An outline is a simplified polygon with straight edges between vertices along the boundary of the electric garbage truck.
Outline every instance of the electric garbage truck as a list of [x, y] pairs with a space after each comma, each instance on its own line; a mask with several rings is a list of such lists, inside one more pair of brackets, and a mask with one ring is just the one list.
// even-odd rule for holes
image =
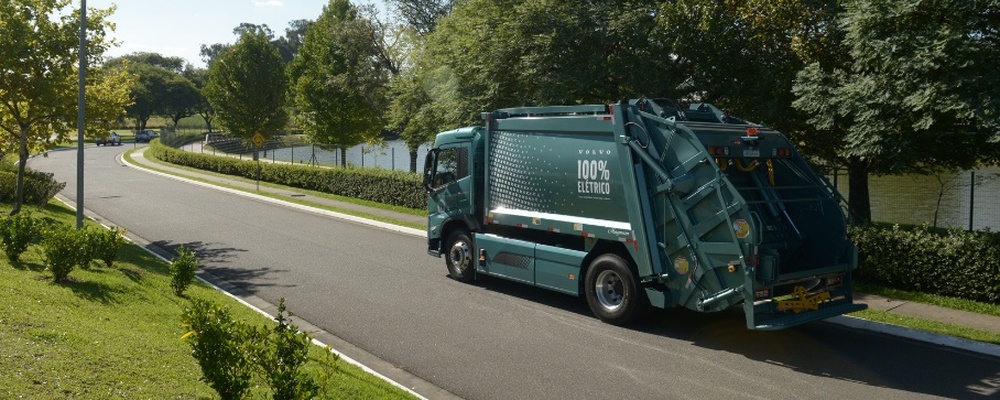
[[692, 104], [685, 109], [674, 102], [641, 99], [615, 104], [509, 108], [482, 114], [483, 125], [438, 133], [426, 159], [423, 181], [428, 193], [428, 254], [444, 258], [450, 277], [468, 282], [479, 276], [496, 277], [585, 298], [592, 312], [605, 323], [626, 324], [650, 306], [662, 308], [681, 306], [700, 312], [715, 312], [741, 304], [749, 330], [775, 330], [864, 309], [866, 305], [853, 303], [850, 272], [857, 267], [857, 249], [848, 239], [841, 197], [828, 181], [814, 172], [786, 137], [771, 128], [732, 117], [710, 104]]

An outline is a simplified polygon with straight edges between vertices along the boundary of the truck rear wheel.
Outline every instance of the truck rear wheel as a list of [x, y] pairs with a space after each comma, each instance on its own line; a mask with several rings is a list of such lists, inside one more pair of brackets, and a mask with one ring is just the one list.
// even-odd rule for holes
[[450, 276], [454, 279], [463, 282], [472, 282], [475, 270], [473, 258], [473, 243], [468, 232], [464, 230], [456, 230], [450, 234], [446, 243], [446, 263]]
[[593, 313], [602, 321], [614, 325], [622, 325], [630, 322], [645, 303], [644, 298], [640, 293], [634, 276], [626, 261], [621, 257], [615, 254], [606, 254], [598, 257], [591, 263], [586, 274], [585, 287], [585, 297]]

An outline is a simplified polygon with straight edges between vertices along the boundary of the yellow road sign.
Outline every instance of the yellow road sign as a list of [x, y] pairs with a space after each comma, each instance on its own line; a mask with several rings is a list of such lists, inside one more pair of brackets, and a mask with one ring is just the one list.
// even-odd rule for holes
[[252, 137], [252, 143], [258, 148], [262, 146], [266, 140], [263, 135], [262, 135], [258, 133]]

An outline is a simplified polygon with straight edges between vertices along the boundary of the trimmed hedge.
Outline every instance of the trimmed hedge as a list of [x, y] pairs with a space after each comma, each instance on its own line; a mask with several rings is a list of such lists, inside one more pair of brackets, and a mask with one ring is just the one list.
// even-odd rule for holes
[[851, 227], [850, 235], [859, 248], [860, 258], [857, 272], [859, 278], [894, 288], [1000, 304], [1000, 233], [985, 231], [970, 232], [959, 230], [934, 229], [927, 227], [906, 227], [871, 224], [873, 225]]
[[[426, 195], [419, 175], [407, 172], [386, 170], [377, 168], [322, 168], [285, 164], [260, 163], [260, 180], [267, 182], [392, 205], [421, 209], [426, 207]], [[187, 152], [169, 147], [154, 140], [150, 148], [153, 157], [171, 163], [209, 171], [252, 179], [256, 178], [258, 163], [250, 160], [241, 160], [229, 157]]]

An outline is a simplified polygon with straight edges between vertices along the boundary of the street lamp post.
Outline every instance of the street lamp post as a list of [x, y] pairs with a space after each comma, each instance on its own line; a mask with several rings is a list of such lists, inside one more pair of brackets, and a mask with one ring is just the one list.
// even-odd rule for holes
[[77, 229], [83, 229], [84, 187], [84, 120], [85, 98], [86, 60], [86, 0], [81, 0], [79, 48], [79, 66], [78, 77], [79, 81], [78, 96], [78, 108], [77, 125], [78, 131], [77, 176], [76, 225]]

